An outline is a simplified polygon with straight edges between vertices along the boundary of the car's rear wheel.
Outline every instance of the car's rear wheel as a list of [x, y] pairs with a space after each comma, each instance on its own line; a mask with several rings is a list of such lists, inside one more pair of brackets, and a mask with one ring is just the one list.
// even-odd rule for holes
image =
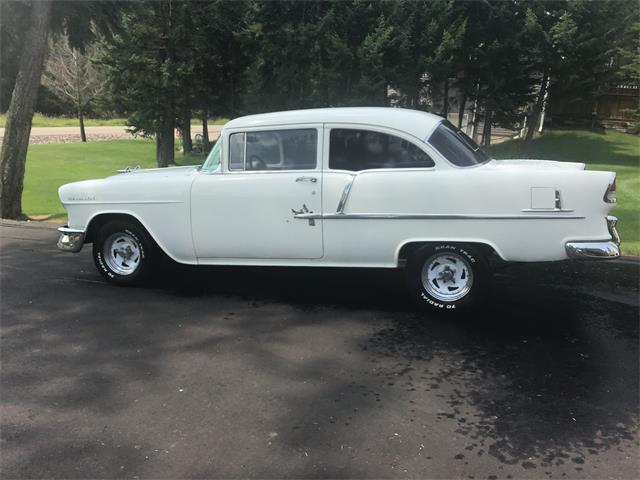
[[116, 285], [133, 285], [140, 284], [149, 278], [157, 260], [157, 248], [154, 242], [144, 228], [132, 221], [115, 220], [107, 223], [100, 228], [93, 243], [93, 256], [96, 267], [106, 280]]
[[407, 270], [407, 279], [410, 292], [420, 305], [430, 310], [453, 312], [465, 311], [477, 306], [483, 300], [490, 278], [490, 272], [486, 261], [482, 254], [475, 249], [466, 245], [450, 244], [442, 244], [425, 246], [415, 252], [409, 262]]

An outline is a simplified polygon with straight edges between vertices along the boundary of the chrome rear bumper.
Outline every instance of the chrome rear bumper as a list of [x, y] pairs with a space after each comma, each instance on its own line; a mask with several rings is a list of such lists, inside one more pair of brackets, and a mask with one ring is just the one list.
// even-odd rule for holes
[[57, 244], [58, 249], [69, 252], [76, 253], [80, 251], [84, 243], [85, 235], [85, 230], [72, 229], [67, 226], [57, 228], [60, 234]]
[[580, 259], [608, 259], [620, 257], [620, 239], [616, 229], [617, 222], [617, 218], [613, 216], [607, 216], [606, 219], [609, 232], [611, 236], [611, 241], [569, 242], [565, 245], [566, 252], [569, 258]]
[[568, 242], [565, 247], [569, 258], [586, 259], [608, 259], [615, 258], [620, 256], [620, 251], [618, 245], [611, 241], [607, 242]]

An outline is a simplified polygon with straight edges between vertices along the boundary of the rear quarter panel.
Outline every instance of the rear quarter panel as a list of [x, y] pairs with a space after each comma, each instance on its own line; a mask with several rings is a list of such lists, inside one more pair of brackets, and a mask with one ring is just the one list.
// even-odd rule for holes
[[[613, 205], [604, 202], [603, 197], [612, 174], [608, 172], [563, 169], [526, 171], [516, 169], [501, 171], [479, 167], [464, 169], [409, 171], [366, 171], [356, 175], [344, 214], [406, 214], [508, 216], [514, 218], [416, 219], [329, 219], [324, 222], [325, 255], [330, 262], [395, 266], [400, 248], [407, 242], [431, 241], [481, 242], [490, 245], [506, 261], [545, 261], [566, 259], [564, 244], [572, 240], [605, 240], [610, 238], [605, 218]], [[531, 211], [531, 187], [550, 187], [560, 191], [563, 211]], [[325, 214], [333, 211], [346, 182], [346, 176], [328, 173], [323, 204]], [[545, 215], [551, 218], [533, 219], [536, 215]]]

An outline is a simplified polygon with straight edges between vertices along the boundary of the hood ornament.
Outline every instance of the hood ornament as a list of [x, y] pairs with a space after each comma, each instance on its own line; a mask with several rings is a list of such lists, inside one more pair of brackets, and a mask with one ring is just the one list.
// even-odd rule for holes
[[130, 173], [141, 169], [140, 165], [138, 165], [134, 167], [125, 167], [127, 168], [117, 170], [117, 173]]

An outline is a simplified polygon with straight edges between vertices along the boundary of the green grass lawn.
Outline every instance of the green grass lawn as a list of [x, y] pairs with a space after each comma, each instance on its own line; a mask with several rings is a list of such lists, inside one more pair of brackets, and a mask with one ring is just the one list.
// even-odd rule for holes
[[[618, 204], [612, 213], [620, 219], [619, 229], [623, 243], [623, 252], [640, 255], [640, 137], [615, 132], [599, 133], [584, 131], [549, 131], [543, 136], [534, 140], [528, 154], [521, 153], [522, 144], [518, 139], [491, 147], [491, 154], [496, 158], [534, 158], [585, 162], [590, 169], [612, 170], [617, 172]], [[54, 218], [64, 218], [65, 212], [58, 200], [57, 190], [60, 185], [73, 181], [103, 177], [114, 174], [117, 170], [128, 166], [155, 167], [154, 142], [144, 140], [122, 140], [117, 141], [40, 145], [30, 145], [28, 154], [23, 202], [23, 209], [30, 216], [50, 215]], [[184, 165], [202, 163], [202, 156], [183, 157], [177, 154], [177, 162]]]
[[[36, 113], [33, 118], [32, 127], [79, 127], [79, 120], [74, 117], [64, 117], [58, 116], [54, 117]], [[86, 127], [93, 126], [119, 126], [128, 124], [126, 118], [99, 119], [93, 118], [85, 118], [84, 122]], [[225, 117], [217, 117], [209, 120], [209, 125], [223, 125], [230, 120]], [[6, 114], [0, 114], [0, 128], [5, 128]], [[201, 119], [193, 119], [193, 126], [201, 125]]]
[[490, 147], [490, 152], [496, 159], [517, 158], [528, 158], [582, 162], [587, 164], [588, 169], [613, 171], [617, 172], [617, 196], [618, 204], [611, 213], [619, 218], [618, 230], [621, 236], [623, 253], [640, 255], [640, 137], [613, 131], [598, 132], [575, 130], [553, 130], [547, 132], [541, 137], [534, 139], [527, 153], [522, 153], [522, 141], [514, 140]]

